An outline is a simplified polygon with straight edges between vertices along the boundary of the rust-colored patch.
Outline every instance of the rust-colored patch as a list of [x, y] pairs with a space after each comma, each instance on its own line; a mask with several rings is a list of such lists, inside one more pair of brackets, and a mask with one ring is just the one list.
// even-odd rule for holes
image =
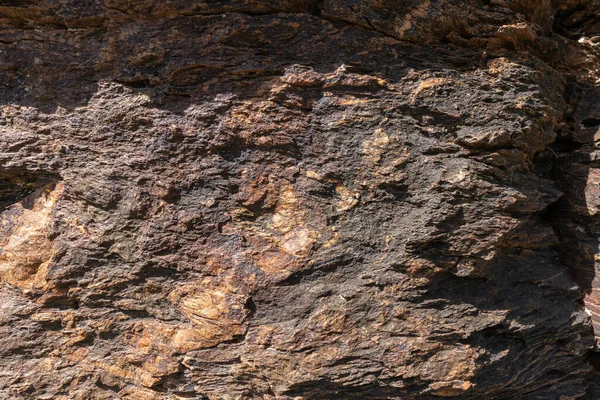
[[[273, 277], [282, 278], [302, 267], [302, 259], [306, 257], [319, 246], [336, 236], [334, 231], [327, 224], [321, 212], [313, 207], [311, 203], [295, 190], [294, 185], [287, 183], [274, 184], [271, 179], [266, 189], [253, 184], [245, 195], [247, 199], [246, 204], [254, 203], [256, 198], [262, 199], [263, 205], [269, 205], [271, 209], [264, 210], [262, 214], [249, 221], [243, 218], [249, 212], [244, 208], [231, 211], [235, 230], [244, 236], [250, 244], [248, 254], [254, 265], [258, 267], [266, 274]], [[352, 206], [352, 199], [346, 199], [341, 206]], [[343, 188], [339, 188], [345, 195], [350, 196]]]
[[47, 268], [54, 254], [52, 241], [48, 238], [48, 234], [52, 220], [51, 215], [53, 207], [64, 190], [62, 183], [39, 189], [20, 202], [11, 206], [0, 215], [0, 281], [16, 286], [24, 291], [44, 287]]

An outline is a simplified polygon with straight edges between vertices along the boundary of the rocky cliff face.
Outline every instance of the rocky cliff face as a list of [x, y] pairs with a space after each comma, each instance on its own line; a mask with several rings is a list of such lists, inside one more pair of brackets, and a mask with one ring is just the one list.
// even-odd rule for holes
[[0, 0], [0, 399], [431, 399], [600, 399], [596, 337], [600, 340], [599, 250], [600, 224], [600, 2], [596, 0], [225, 0], [221, 1], [153, 0]]

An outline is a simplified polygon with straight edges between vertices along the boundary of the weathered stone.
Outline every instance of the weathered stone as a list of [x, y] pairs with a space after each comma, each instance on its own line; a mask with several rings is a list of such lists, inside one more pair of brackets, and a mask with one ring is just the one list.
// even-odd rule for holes
[[537, 1], [247, 0], [198, 1], [48, 0], [0, 2], [0, 399], [428, 399], [450, 397], [465, 399], [600, 399], [598, 380], [600, 324], [598, 253], [600, 74], [598, 0]]

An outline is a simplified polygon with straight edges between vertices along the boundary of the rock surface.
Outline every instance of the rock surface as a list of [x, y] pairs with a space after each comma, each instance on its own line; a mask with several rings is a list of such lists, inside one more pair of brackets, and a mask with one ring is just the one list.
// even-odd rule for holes
[[600, 2], [596, 0], [224, 0], [220, 1], [156, 0], [1, 0], [0, 11], [0, 399], [344, 399], [599, 399], [600, 279], [596, 275], [600, 261]]

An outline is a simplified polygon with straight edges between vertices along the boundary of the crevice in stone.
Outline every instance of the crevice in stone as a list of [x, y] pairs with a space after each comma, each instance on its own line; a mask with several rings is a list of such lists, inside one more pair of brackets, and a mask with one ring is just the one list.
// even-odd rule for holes
[[594, 17], [592, 12], [588, 15], [587, 11], [592, 11], [587, 2], [583, 1], [581, 2], [577, 2], [574, 7], [566, 7], [558, 11], [554, 17], [553, 31], [569, 39], [576, 40], [580, 39], [581, 37], [585, 35], [585, 26], [587, 22], [593, 21]]
[[[0, 169], [0, 212], [4, 211], [8, 207], [24, 199], [36, 190], [58, 182], [62, 179], [56, 174], [44, 171], [30, 170], [18, 168], [8, 168], [6, 169]], [[26, 203], [24, 206], [27, 207]]]
[[600, 125], [600, 118], [596, 118], [594, 117], [592, 118], [587, 118], [582, 121], [582, 124], [586, 127], [595, 127]]
[[559, 242], [557, 249], [561, 263], [567, 266], [572, 280], [579, 288], [581, 292], [580, 306], [591, 318], [590, 335], [596, 338], [595, 346], [587, 352], [585, 356], [595, 376], [586, 378], [588, 385], [587, 398], [594, 399], [600, 397], [600, 387], [597, 376], [600, 372], [600, 354], [598, 344], [600, 329], [599, 301], [595, 295], [595, 290], [598, 286], [597, 270], [595, 258], [598, 253], [600, 232], [598, 218], [593, 211], [597, 205], [591, 203], [597, 194], [596, 172], [591, 163], [595, 146], [593, 138], [589, 131], [600, 124], [600, 117], [588, 114], [595, 108], [590, 106], [590, 92], [594, 92], [596, 88], [586, 87], [577, 82], [572, 82], [567, 85], [564, 98], [572, 109], [563, 117], [563, 127], [559, 130], [557, 140], [548, 147], [553, 154], [551, 178], [563, 192], [563, 196], [549, 207], [546, 217], [552, 225]]

